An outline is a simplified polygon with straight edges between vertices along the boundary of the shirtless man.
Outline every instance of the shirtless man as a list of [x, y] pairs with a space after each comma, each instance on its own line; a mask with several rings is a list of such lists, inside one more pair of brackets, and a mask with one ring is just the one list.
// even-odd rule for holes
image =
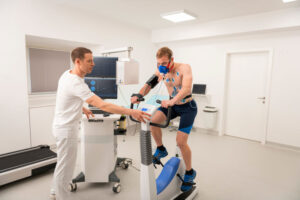
[[[174, 60], [172, 51], [167, 47], [163, 47], [158, 50], [156, 55], [157, 63], [157, 68], [155, 73], [146, 83], [139, 93], [132, 96], [131, 101], [133, 103], [138, 103], [138, 97], [142, 97], [149, 93], [149, 91], [157, 85], [160, 81], [164, 81], [171, 99], [169, 100], [162, 101], [161, 106], [152, 118], [152, 122], [159, 123], [166, 120], [167, 112], [167, 107], [172, 106], [171, 119], [173, 119], [180, 115], [180, 123], [176, 139], [177, 145], [180, 149], [186, 166], [186, 172], [184, 178], [184, 182], [192, 183], [196, 176], [196, 172], [191, 165], [191, 150], [187, 143], [188, 137], [193, 125], [193, 123], [197, 113], [197, 106], [191, 95], [192, 87], [192, 71], [190, 65], [181, 63], [175, 63]], [[157, 127], [151, 126], [152, 135], [156, 143], [157, 147], [154, 157], [153, 162], [157, 163], [161, 158], [166, 157], [168, 153], [162, 142], [162, 133], [161, 128]], [[180, 187], [182, 191], [189, 191], [193, 186], [184, 184]]]

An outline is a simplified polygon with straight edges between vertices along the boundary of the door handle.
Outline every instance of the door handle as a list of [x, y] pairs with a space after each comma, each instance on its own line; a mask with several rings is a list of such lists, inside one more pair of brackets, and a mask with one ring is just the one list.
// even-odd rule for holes
[[265, 100], [267, 98], [265, 97], [257, 97], [257, 99]]

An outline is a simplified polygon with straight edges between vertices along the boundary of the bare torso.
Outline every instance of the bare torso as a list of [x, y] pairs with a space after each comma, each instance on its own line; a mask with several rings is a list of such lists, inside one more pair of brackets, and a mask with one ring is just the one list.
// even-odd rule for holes
[[[188, 66], [185, 64], [180, 63], [176, 63], [172, 71], [166, 74], [163, 81], [167, 88], [168, 92], [171, 97], [175, 97], [178, 94], [182, 87], [182, 84], [183, 74], [185, 70], [184, 68]], [[179, 105], [182, 104], [183, 104], [192, 100], [192, 97], [189, 98], [185, 99], [183, 99], [182, 101], [175, 103]], [[160, 80], [164, 77], [160, 76]]]

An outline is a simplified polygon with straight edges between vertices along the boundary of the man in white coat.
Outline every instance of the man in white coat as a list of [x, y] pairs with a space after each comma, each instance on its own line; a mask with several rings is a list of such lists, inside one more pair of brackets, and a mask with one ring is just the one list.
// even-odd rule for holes
[[[94, 66], [92, 51], [82, 47], [78, 47], [71, 52], [71, 57], [74, 64], [74, 68], [63, 73], [59, 80], [57, 92], [55, 113], [53, 125], [53, 135], [55, 136], [57, 148], [57, 163], [54, 174], [53, 183], [53, 187], [51, 190], [51, 198], [58, 200], [67, 200], [76, 198], [76, 195], [70, 193], [68, 189], [69, 184], [72, 178], [75, 166], [77, 153], [77, 140], [79, 127], [79, 123], [82, 117], [82, 111], [88, 118], [94, 114], [88, 109], [83, 107], [83, 103], [85, 102], [89, 104], [111, 113], [131, 115], [131, 116], [140, 121], [145, 122], [145, 119], [149, 119], [150, 114], [137, 110], [128, 109], [104, 101], [90, 90], [88, 86], [83, 79], [86, 74], [91, 73]], [[102, 152], [94, 152], [98, 154]]]

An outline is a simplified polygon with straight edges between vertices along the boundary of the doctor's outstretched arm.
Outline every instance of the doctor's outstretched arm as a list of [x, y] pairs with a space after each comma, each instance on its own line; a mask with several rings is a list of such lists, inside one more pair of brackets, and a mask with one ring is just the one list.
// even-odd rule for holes
[[114, 104], [103, 101], [101, 98], [96, 95], [93, 95], [93, 96], [87, 99], [86, 101], [87, 103], [107, 112], [118, 114], [121, 114], [130, 115], [137, 120], [145, 123], [145, 119], [150, 120], [149, 118], [151, 115], [142, 111], [138, 110], [134, 110], [125, 108]]

